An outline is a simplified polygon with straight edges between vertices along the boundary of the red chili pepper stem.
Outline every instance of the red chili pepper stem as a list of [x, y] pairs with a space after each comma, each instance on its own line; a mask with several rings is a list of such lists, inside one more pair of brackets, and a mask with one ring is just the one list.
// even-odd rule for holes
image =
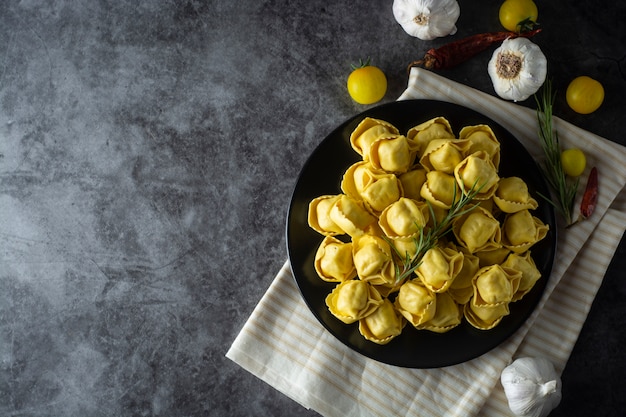
[[408, 72], [413, 67], [422, 67], [426, 69], [432, 69], [439, 70], [452, 68], [464, 62], [493, 45], [509, 38], [525, 37], [529, 38], [539, 33], [542, 29], [537, 29], [521, 33], [511, 32], [494, 32], [477, 34], [449, 43], [438, 48], [433, 48], [427, 51], [423, 59], [411, 62], [408, 67]]

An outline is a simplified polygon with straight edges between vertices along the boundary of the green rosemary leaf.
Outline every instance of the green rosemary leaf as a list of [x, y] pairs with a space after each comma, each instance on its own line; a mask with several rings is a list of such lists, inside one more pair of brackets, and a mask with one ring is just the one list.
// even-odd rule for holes
[[456, 200], [456, 187], [453, 194], [453, 203], [447, 213], [441, 221], [437, 222], [434, 210], [431, 204], [427, 202], [433, 222], [433, 227], [419, 226], [419, 236], [414, 238], [415, 254], [412, 258], [408, 253], [403, 255], [394, 247], [392, 240], [386, 239], [393, 249], [393, 253], [396, 266], [396, 282], [399, 282], [412, 275], [420, 265], [423, 257], [427, 252], [438, 244], [438, 240], [450, 232], [452, 223], [455, 219], [473, 210], [476, 205], [469, 205], [480, 191], [484, 185], [480, 186], [475, 182], [468, 192], [463, 192], [460, 198]]
[[537, 117], [541, 142], [545, 157], [545, 160], [541, 169], [550, 187], [556, 196], [556, 201], [539, 194], [542, 198], [551, 203], [564, 218], [567, 225], [571, 224], [573, 207], [579, 183], [579, 179], [573, 182], [568, 180], [564, 172], [561, 162], [561, 150], [559, 140], [558, 132], [554, 129], [552, 117], [553, 105], [556, 95], [552, 90], [550, 81], [546, 80], [542, 90], [541, 97], [535, 96], [535, 100], [537, 104]]

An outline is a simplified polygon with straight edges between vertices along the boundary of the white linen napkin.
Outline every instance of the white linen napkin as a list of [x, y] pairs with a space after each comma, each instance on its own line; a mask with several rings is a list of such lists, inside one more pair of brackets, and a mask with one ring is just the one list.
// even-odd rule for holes
[[[546, 356], [554, 362], [558, 372], [563, 370], [607, 268], [626, 227], [626, 167], [622, 163], [626, 155], [625, 148], [556, 118], [555, 123], [563, 146], [581, 148], [586, 153], [589, 167], [597, 165], [600, 176], [600, 195], [595, 213], [591, 218], [572, 228], [559, 230], [558, 253], [550, 278], [539, 304], [529, 319], [513, 336], [496, 348], [477, 358], [461, 364], [437, 369], [409, 369], [383, 364], [352, 351], [327, 332], [311, 313], [301, 297], [287, 262], [283, 266], [228, 351], [226, 356], [250, 372], [306, 407], [326, 416], [476, 416], [511, 416], [499, 379], [502, 369], [516, 357], [538, 355]], [[536, 115], [534, 111], [454, 82], [427, 70], [412, 68], [408, 87], [399, 99], [431, 99], [456, 103], [474, 109], [496, 121], [518, 138], [535, 158], [542, 158], [542, 152], [537, 134]]]

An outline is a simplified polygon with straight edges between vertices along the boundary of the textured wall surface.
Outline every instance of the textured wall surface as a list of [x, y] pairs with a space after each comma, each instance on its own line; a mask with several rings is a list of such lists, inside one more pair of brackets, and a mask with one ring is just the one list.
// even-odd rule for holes
[[[384, 101], [396, 100], [406, 86], [406, 64], [451, 38], [425, 42], [409, 37], [393, 19], [390, 0], [337, 2], [310, 1], [48, 1], [0, 2], [0, 416], [315, 416], [223, 356], [286, 258], [284, 228], [287, 205], [298, 174], [310, 152], [338, 123], [367, 108], [351, 101], [344, 88], [351, 63], [368, 56], [386, 72], [390, 85]], [[562, 91], [573, 76], [587, 74], [602, 80], [608, 94], [601, 109], [586, 117], [571, 112], [560, 95], [554, 112], [562, 118], [623, 145], [626, 83], [624, 3], [538, 1], [543, 32], [535, 38], [551, 62], [549, 70], [556, 89]], [[625, 406], [626, 359], [623, 353], [626, 316], [625, 245], [622, 241], [563, 376], [564, 398], [554, 416], [621, 415]], [[500, 1], [462, 1], [457, 37], [500, 29], [497, 14]], [[443, 75], [493, 94], [486, 67], [490, 51]]]

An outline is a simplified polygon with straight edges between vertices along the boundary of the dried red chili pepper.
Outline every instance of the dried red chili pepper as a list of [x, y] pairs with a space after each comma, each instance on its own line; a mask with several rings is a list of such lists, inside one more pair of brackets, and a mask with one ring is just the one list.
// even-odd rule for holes
[[586, 219], [590, 217], [593, 213], [595, 209], [598, 199], [598, 173], [596, 167], [593, 167], [590, 172], [584, 194], [583, 195], [580, 208], [580, 213], [582, 218]]
[[541, 29], [534, 30], [520, 33], [510, 32], [494, 32], [477, 34], [449, 43], [438, 48], [434, 48], [427, 51], [423, 59], [415, 61], [408, 65], [408, 70], [416, 66], [434, 70], [448, 69], [458, 65], [464, 62], [493, 45], [508, 38], [524, 37], [529, 38], [539, 33]]

